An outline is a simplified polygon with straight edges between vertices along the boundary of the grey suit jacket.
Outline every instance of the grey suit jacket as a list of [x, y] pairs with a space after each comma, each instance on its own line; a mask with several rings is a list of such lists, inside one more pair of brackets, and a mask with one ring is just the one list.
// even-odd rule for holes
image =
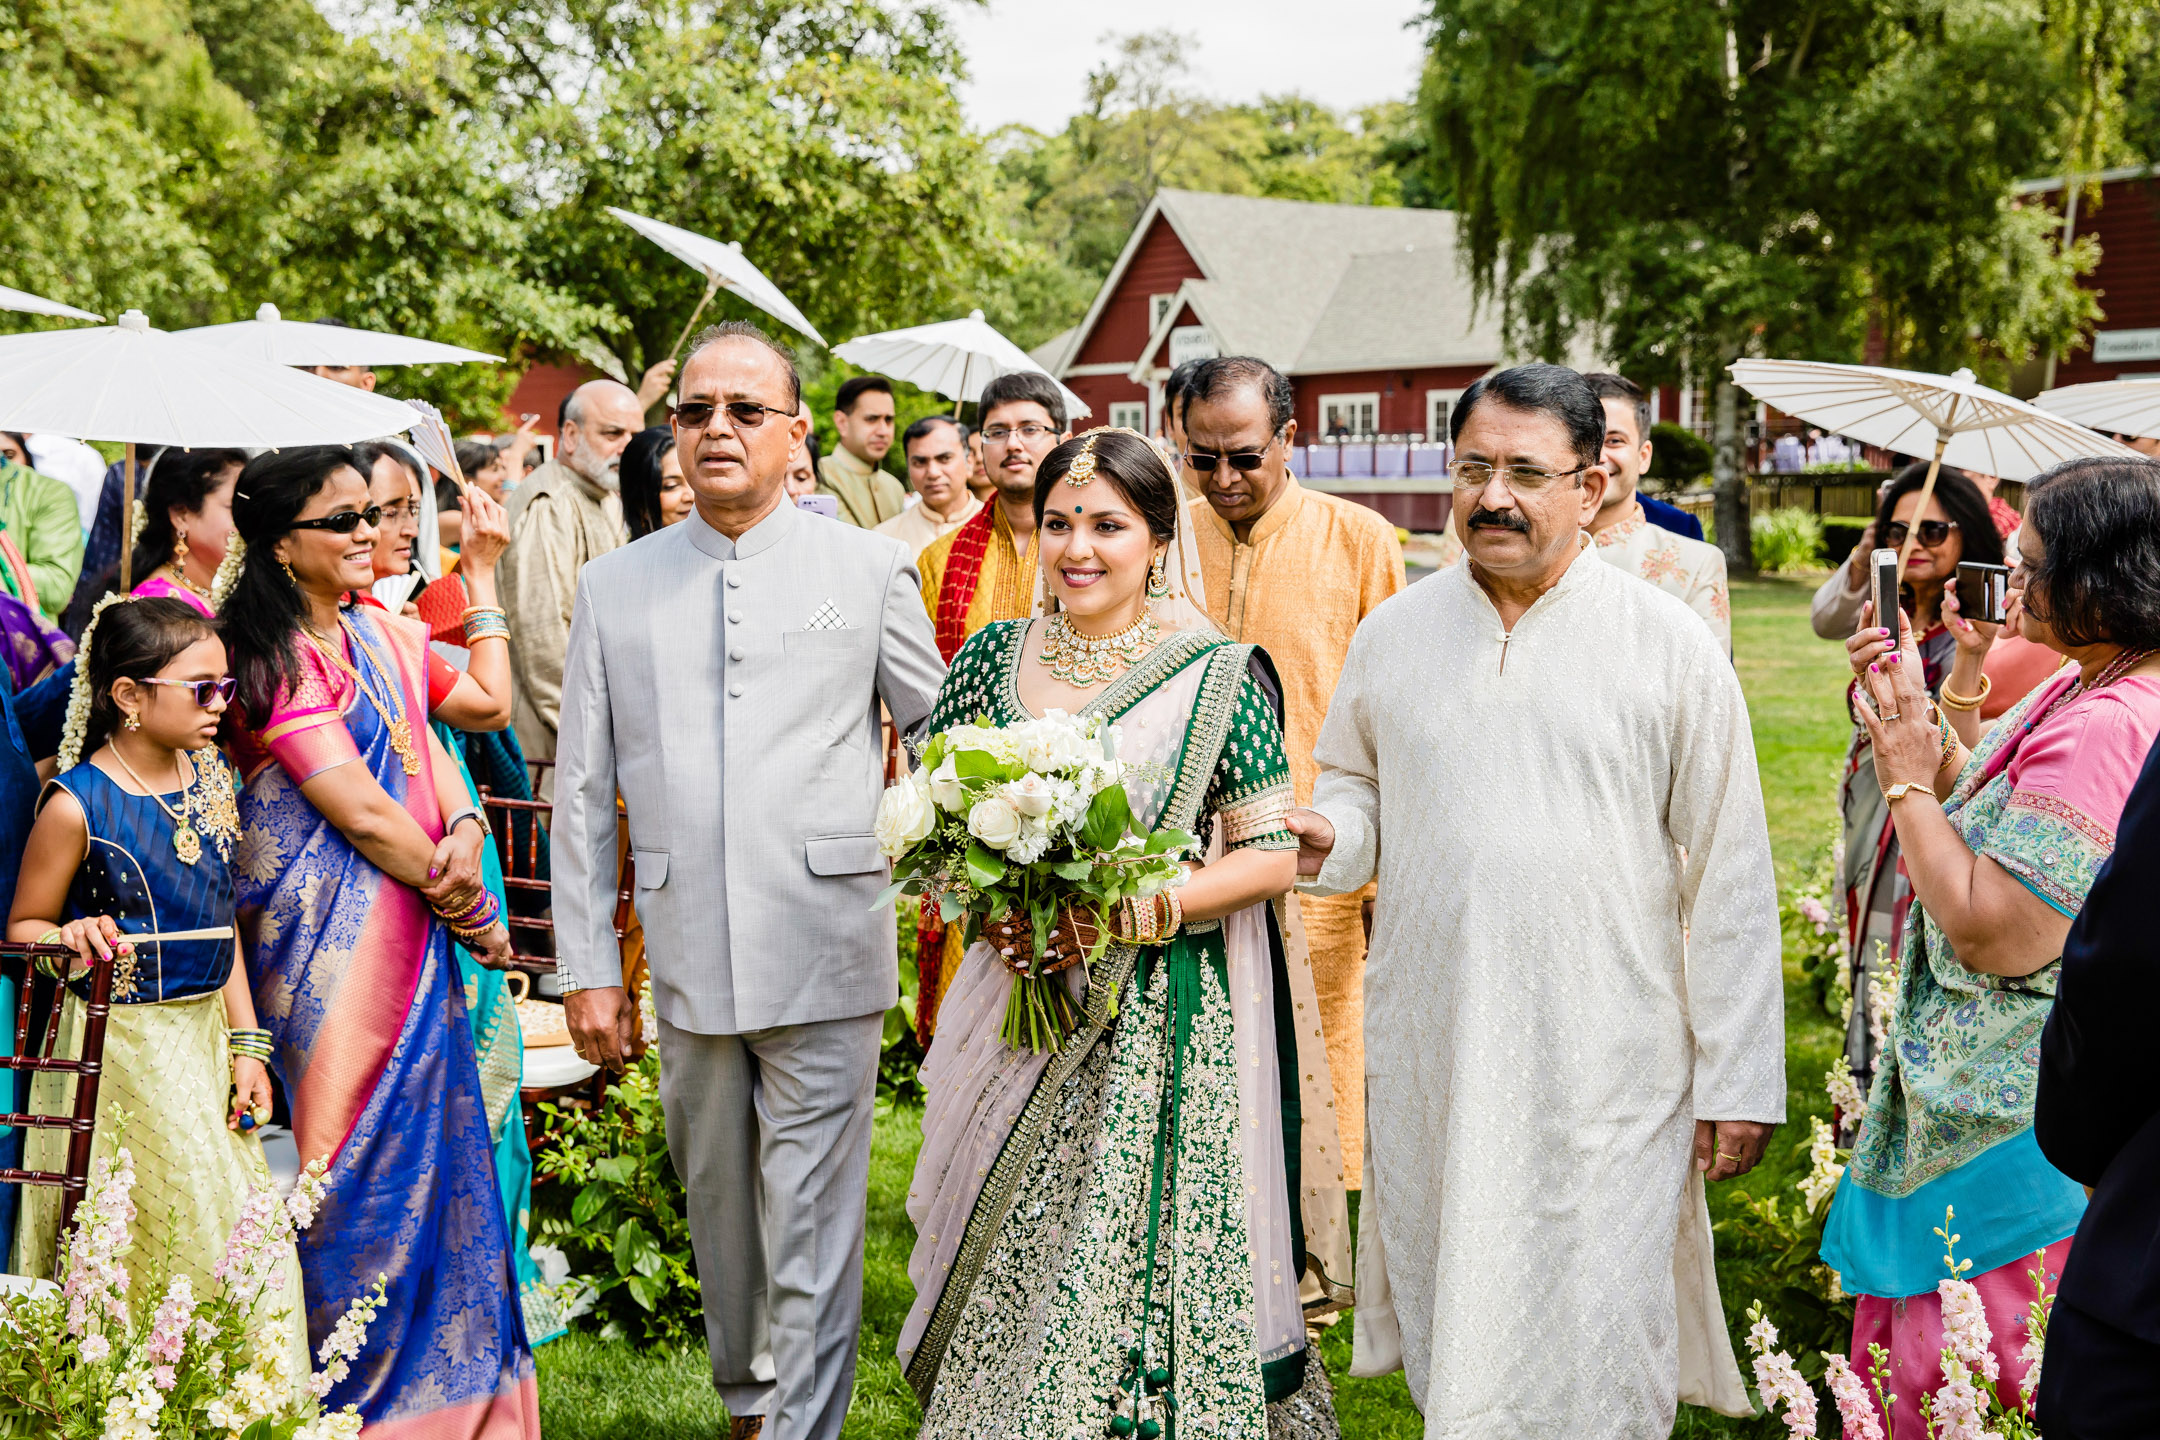
[[572, 984], [597, 987], [621, 983], [613, 929], [618, 791], [625, 804], [655, 1002], [667, 1023], [695, 1033], [726, 1034], [875, 1013], [896, 1002], [895, 922], [891, 907], [871, 909], [888, 871], [871, 831], [882, 787], [879, 701], [905, 733], [928, 717], [944, 675], [912, 558], [896, 540], [782, 505], [732, 544], [697, 515], [589, 562], [580, 575], [566, 660], [553, 823], [553, 898], [559, 965]]

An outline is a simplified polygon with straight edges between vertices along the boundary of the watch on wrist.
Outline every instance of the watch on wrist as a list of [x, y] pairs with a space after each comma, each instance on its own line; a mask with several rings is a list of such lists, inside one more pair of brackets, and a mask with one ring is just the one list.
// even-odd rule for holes
[[446, 836], [453, 831], [461, 823], [468, 819], [476, 821], [484, 838], [492, 838], [492, 829], [483, 807], [472, 806], [458, 812], [450, 818], [444, 832]]
[[1889, 787], [1883, 792], [1887, 801], [1893, 803], [1906, 797], [1907, 794], [1920, 790], [1927, 789], [1932, 793], [1931, 788], [1919, 782], [1899, 782]]

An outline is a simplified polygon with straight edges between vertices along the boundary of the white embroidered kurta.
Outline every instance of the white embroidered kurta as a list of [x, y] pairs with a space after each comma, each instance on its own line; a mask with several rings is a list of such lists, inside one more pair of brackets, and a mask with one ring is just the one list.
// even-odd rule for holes
[[1745, 703], [1727, 656], [1684, 604], [1606, 564], [1589, 545], [1508, 633], [1466, 564], [1442, 571], [1375, 609], [1356, 634], [1316, 749], [1322, 768], [1314, 804], [1336, 826], [1336, 846], [1312, 889], [1333, 894], [1380, 879], [1366, 990], [1367, 1165], [1359, 1237], [1353, 1375], [1404, 1370], [1433, 1438], [1665, 1437], [1679, 1396], [1738, 1414], [1747, 1407], [1717, 1296], [1702, 1183], [1690, 1160], [1695, 1119], [1782, 1120], [1785, 1100], [1780, 942], [1773, 871]]
[[1716, 546], [1668, 531], [1649, 522], [1639, 502], [1630, 501], [1628, 516], [1595, 534], [1595, 547], [1607, 562], [1679, 598], [1705, 622], [1728, 656], [1732, 650], [1730, 604], [1724, 555]]

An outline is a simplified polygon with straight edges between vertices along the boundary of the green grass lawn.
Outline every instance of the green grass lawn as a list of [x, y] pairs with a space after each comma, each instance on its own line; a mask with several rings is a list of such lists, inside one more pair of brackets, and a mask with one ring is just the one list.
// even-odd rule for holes
[[[1783, 880], [1826, 842], [1835, 816], [1834, 789], [1848, 732], [1841, 699], [1845, 668], [1841, 646], [1816, 639], [1808, 627], [1809, 581], [1773, 580], [1735, 584], [1733, 621], [1739, 674], [1748, 695], [1773, 847]], [[576, 1334], [542, 1348], [538, 1355], [543, 1429], [551, 1440], [704, 1440], [723, 1430], [703, 1352], [645, 1352]], [[870, 1182], [864, 1323], [854, 1401], [846, 1431], [849, 1440], [899, 1440], [914, 1435], [919, 1413], [894, 1357], [894, 1343], [913, 1295], [904, 1269], [913, 1238], [903, 1205], [918, 1138], [918, 1112], [902, 1108], [879, 1116]], [[1837, 1050], [1836, 1027], [1802, 997], [1797, 969], [1787, 964], [1790, 1122], [1757, 1172], [1712, 1194], [1713, 1217], [1731, 1209], [1734, 1186], [1756, 1193], [1787, 1192], [1806, 1164], [1801, 1148], [1810, 1114], [1828, 1114], [1819, 1079]], [[1346, 1321], [1330, 1330], [1321, 1348], [1334, 1377], [1344, 1433], [1355, 1440], [1416, 1440], [1423, 1428], [1402, 1379], [1349, 1380], [1349, 1325]], [[1675, 1436], [1773, 1435], [1782, 1429], [1766, 1418], [1739, 1422], [1684, 1409]], [[1728, 1318], [1737, 1319], [1751, 1298], [1720, 1260]]]

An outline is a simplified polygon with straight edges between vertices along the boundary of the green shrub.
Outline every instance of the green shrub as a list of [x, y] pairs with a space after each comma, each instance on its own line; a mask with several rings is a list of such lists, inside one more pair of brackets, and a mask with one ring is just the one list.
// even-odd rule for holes
[[702, 1299], [691, 1248], [684, 1191], [669, 1159], [659, 1087], [660, 1052], [654, 1046], [609, 1090], [597, 1112], [542, 1103], [545, 1136], [535, 1155], [535, 1237], [562, 1248], [574, 1274], [597, 1292], [591, 1318], [606, 1339], [627, 1338], [640, 1345], [686, 1343], [703, 1339]]
[[1793, 506], [1754, 516], [1751, 525], [1751, 543], [1756, 570], [1769, 573], [1817, 568], [1824, 538], [1821, 517]]
[[1650, 438], [1654, 447], [1651, 463], [1645, 473], [1650, 478], [1669, 483], [1681, 483], [1710, 475], [1712, 465], [1712, 448], [1709, 442], [1687, 429], [1669, 422], [1661, 422], [1652, 426]]

